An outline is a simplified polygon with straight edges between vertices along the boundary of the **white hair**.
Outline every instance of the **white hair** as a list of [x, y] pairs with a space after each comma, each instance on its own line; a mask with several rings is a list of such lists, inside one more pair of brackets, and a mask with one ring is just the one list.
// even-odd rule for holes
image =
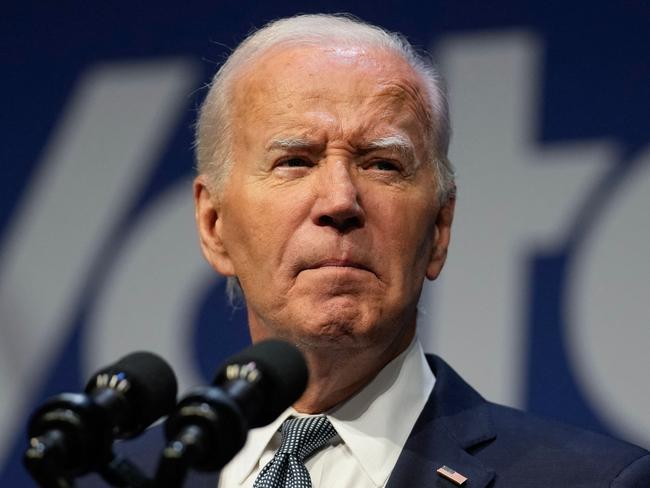
[[232, 82], [241, 69], [251, 65], [261, 54], [281, 44], [322, 45], [327, 43], [342, 46], [368, 46], [390, 50], [401, 56], [417, 73], [426, 92], [429, 106], [423, 108], [428, 115], [430, 140], [430, 152], [436, 176], [437, 195], [442, 203], [455, 195], [454, 170], [447, 157], [451, 131], [446, 91], [443, 80], [429, 58], [417, 52], [403, 36], [361, 21], [349, 15], [339, 14], [308, 14], [282, 19], [271, 22], [247, 37], [231, 54], [215, 75], [209, 87], [208, 93], [201, 107], [196, 128], [196, 151], [198, 172], [208, 175], [214, 190], [221, 191], [233, 164], [231, 141]]
[[[401, 35], [364, 22], [346, 14], [312, 14], [300, 15], [271, 22], [247, 37], [231, 54], [215, 75], [209, 86], [209, 91], [201, 107], [196, 128], [196, 139], [195, 143], [198, 173], [207, 175], [211, 190], [218, 192], [222, 190], [233, 165], [231, 141], [231, 119], [233, 82], [242, 69], [249, 67], [264, 53], [280, 45], [313, 45], [334, 44], [338, 46], [374, 47], [395, 52], [408, 63], [419, 77], [425, 92], [428, 106], [422, 108], [427, 115], [431, 161], [436, 177], [436, 187], [438, 199], [442, 203], [455, 196], [454, 170], [447, 156], [451, 133], [446, 88], [440, 75], [428, 57], [417, 52], [411, 44]], [[233, 304], [242, 294], [237, 277], [227, 279], [227, 294]]]

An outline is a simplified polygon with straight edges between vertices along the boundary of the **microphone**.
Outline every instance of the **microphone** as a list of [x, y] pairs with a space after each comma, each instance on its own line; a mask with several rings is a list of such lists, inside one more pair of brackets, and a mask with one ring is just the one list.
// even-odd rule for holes
[[222, 365], [215, 375], [213, 385], [221, 387], [239, 406], [250, 428], [260, 427], [269, 424], [300, 397], [306, 388], [309, 374], [305, 360], [302, 354], [297, 348], [286, 342], [278, 340], [268, 340], [254, 345], [233, 356]]
[[113, 427], [113, 437], [122, 439], [135, 437], [140, 434], [151, 424], [174, 409], [177, 395], [177, 381], [174, 372], [165, 360], [155, 354], [143, 351], [129, 354], [114, 364], [100, 370], [92, 376], [85, 389], [86, 393], [111, 416], [110, 422]]
[[102, 470], [113, 461], [112, 442], [119, 438], [130, 438], [138, 435], [158, 418], [172, 411], [175, 405], [177, 392], [177, 382], [173, 370], [162, 358], [150, 352], [134, 352], [94, 374], [86, 386], [84, 393], [64, 393], [51, 398], [33, 412], [28, 423], [29, 447], [25, 453], [24, 463], [34, 478], [44, 486], [67, 486], [65, 479], [82, 475], [94, 470]]
[[168, 443], [162, 454], [155, 480], [156, 487], [181, 487], [187, 471], [191, 467], [203, 471], [212, 471], [222, 468], [243, 447], [249, 429], [270, 423], [301, 396], [307, 386], [308, 370], [304, 358], [298, 349], [290, 344], [279, 340], [268, 340], [253, 345], [226, 361], [217, 372], [212, 386], [195, 389], [180, 401], [175, 411], [166, 419], [165, 432]]

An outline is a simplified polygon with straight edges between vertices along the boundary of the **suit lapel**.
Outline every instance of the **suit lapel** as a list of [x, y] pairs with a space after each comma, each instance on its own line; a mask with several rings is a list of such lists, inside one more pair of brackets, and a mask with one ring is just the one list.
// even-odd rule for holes
[[467, 481], [463, 484], [463, 488], [485, 488], [495, 476], [495, 472], [471, 454], [473, 449], [480, 444], [490, 442], [496, 437], [485, 400], [459, 377], [444, 361], [434, 356], [427, 356], [428, 360], [436, 377], [436, 383], [433, 391], [410, 435], [387, 484], [388, 488], [429, 488], [433, 487], [452, 488], [455, 484], [436, 473], [437, 468], [446, 466], [466, 477]]

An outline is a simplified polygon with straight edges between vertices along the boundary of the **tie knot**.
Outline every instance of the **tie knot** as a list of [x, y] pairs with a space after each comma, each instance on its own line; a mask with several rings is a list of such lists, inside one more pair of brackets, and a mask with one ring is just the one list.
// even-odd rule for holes
[[278, 453], [284, 453], [295, 456], [301, 460], [303, 460], [322, 447], [337, 433], [327, 417], [321, 416], [315, 417], [295, 418], [290, 418], [284, 421], [281, 428], [281, 432], [282, 438]]

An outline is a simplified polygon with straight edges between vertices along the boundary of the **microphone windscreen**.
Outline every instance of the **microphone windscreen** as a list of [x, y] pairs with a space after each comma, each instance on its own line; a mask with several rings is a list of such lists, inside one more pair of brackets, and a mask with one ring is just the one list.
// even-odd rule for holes
[[130, 384], [130, 388], [124, 392], [128, 400], [131, 412], [137, 417], [133, 423], [146, 427], [162, 416], [169, 414], [175, 408], [177, 393], [177, 382], [176, 377], [172, 369], [164, 359], [150, 352], [140, 351], [128, 354], [113, 364], [97, 372], [91, 379], [86, 388], [87, 392], [97, 387], [96, 379], [101, 375], [106, 375], [118, 378], [127, 379]]
[[294, 346], [284, 341], [272, 339], [256, 343], [228, 359], [224, 365], [218, 371], [213, 384], [218, 386], [224, 384], [227, 380], [226, 372], [228, 367], [232, 365], [244, 365], [248, 363], [255, 363], [256, 368], [262, 375], [259, 386], [263, 391], [264, 398], [267, 403], [260, 413], [258, 419], [252, 419], [252, 427], [265, 425], [271, 422], [300, 397], [306, 388], [309, 374], [306, 362], [301, 352]]

